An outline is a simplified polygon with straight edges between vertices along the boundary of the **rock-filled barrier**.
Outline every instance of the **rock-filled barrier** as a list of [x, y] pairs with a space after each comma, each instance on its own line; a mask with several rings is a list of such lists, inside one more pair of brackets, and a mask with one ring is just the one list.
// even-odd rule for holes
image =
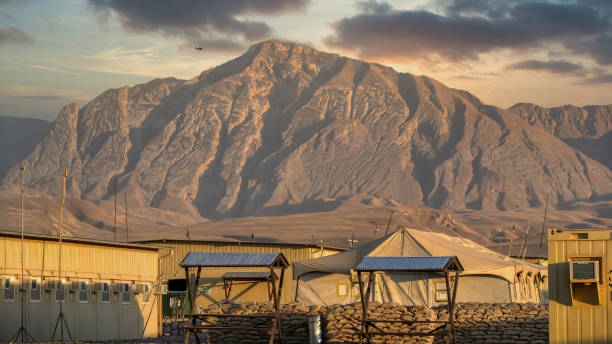
[[[483, 343], [499, 343], [516, 344], [529, 343], [542, 344], [548, 342], [548, 309], [547, 305], [531, 304], [509, 304], [461, 303], [456, 305], [456, 331], [458, 343], [478, 344]], [[308, 343], [309, 317], [319, 316], [323, 343], [358, 343], [362, 312], [360, 303], [326, 306], [311, 306], [296, 302], [281, 305], [283, 338], [287, 344]], [[271, 327], [271, 319], [244, 316], [255, 314], [269, 314], [273, 312], [273, 304], [266, 302], [241, 302], [224, 301], [207, 307], [204, 313], [236, 315], [231, 317], [210, 318], [211, 323], [220, 326]], [[374, 303], [369, 304], [368, 317], [376, 319], [417, 321], [448, 320], [448, 311], [445, 307], [431, 308], [420, 306], [406, 306], [389, 303]], [[211, 330], [206, 341], [210, 343], [267, 343], [268, 337], [266, 333], [234, 330]], [[445, 342], [443, 334], [435, 337], [376, 335], [371, 337], [373, 343], [424, 343], [440, 344]], [[424, 332], [432, 329], [437, 325], [421, 323], [410, 324], [396, 323], [376, 323], [378, 327], [388, 332]], [[164, 335], [174, 336], [184, 334], [185, 319], [164, 320]]]

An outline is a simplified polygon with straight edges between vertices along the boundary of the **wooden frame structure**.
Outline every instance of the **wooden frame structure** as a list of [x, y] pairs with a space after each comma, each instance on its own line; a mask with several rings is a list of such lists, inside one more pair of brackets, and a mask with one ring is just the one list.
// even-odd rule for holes
[[[446, 342], [456, 344], [456, 339], [454, 318], [455, 314], [454, 310], [459, 274], [463, 271], [463, 267], [456, 256], [436, 257], [373, 257], [365, 256], [355, 269], [358, 279], [362, 311], [361, 326], [360, 333], [361, 337], [360, 342], [371, 343], [370, 336], [375, 335], [416, 336], [435, 336], [445, 329], [447, 333]], [[407, 272], [430, 273], [434, 275], [444, 275], [446, 284], [449, 319], [445, 321], [441, 320], [389, 320], [373, 319], [368, 316], [368, 310], [369, 296], [376, 272]], [[401, 323], [408, 324], [423, 323], [436, 324], [435, 328], [426, 332], [388, 332], [380, 328], [376, 323]], [[366, 282], [363, 277], [364, 272], [368, 274]], [[371, 327], [376, 331], [370, 331]], [[452, 294], [450, 291], [452, 285]]]
[[[279, 342], [283, 342], [281, 329], [280, 298], [282, 294], [283, 279], [285, 270], [289, 265], [287, 260], [282, 253], [237, 253], [215, 252], [190, 252], [183, 260], [180, 266], [185, 269], [186, 283], [190, 300], [189, 323], [185, 328], [185, 344], [189, 343], [190, 335], [194, 334], [197, 344], [201, 343], [198, 334], [204, 331], [229, 329], [230, 330], [267, 332], [269, 336], [269, 343], [273, 344], [275, 336], [278, 336]], [[271, 282], [271, 294], [274, 306], [274, 314], [246, 315], [214, 314], [196, 314], [194, 311], [198, 286], [202, 269], [207, 267], [240, 268], [248, 267], [253, 268], [269, 268], [269, 273], [265, 280]], [[271, 327], [223, 326], [212, 324], [207, 324], [209, 318], [222, 318], [223, 317], [264, 318], [271, 318], [272, 322]], [[257, 276], [247, 276], [243, 274], [243, 276], [235, 276], [243, 281], [260, 282], [262, 277]], [[197, 268], [195, 281], [191, 281], [190, 268]], [[278, 278], [278, 288], [277, 286], [275, 269], [280, 269], [280, 278]], [[230, 294], [226, 292], [226, 299]], [[199, 319], [201, 324], [197, 324]]]
[[273, 302], [273, 285], [278, 278], [278, 277], [275, 273], [266, 271], [262, 272], [246, 272], [228, 272], [221, 276], [223, 280], [224, 284], [224, 289], [225, 299], [227, 300], [230, 298], [233, 285], [234, 285], [234, 281], [240, 282], [248, 284], [256, 284], [262, 282], [267, 283], [268, 291], [268, 300]]

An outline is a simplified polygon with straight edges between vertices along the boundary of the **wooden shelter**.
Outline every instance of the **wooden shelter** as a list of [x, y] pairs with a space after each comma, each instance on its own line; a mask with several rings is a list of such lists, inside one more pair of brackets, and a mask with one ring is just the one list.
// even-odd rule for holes
[[[454, 307], [456, 298], [459, 275], [463, 268], [457, 257], [453, 256], [401, 257], [378, 257], [365, 256], [355, 269], [357, 273], [362, 310], [361, 327], [361, 337], [369, 344], [371, 335], [418, 336], [434, 336], [440, 333], [443, 329], [447, 329], [447, 343], [456, 343], [454, 320]], [[449, 320], [386, 320], [370, 318], [368, 314], [368, 307], [370, 291], [374, 280], [373, 275], [377, 272], [394, 272], [425, 273], [437, 275], [442, 274], [445, 278], [449, 316]], [[423, 323], [436, 324], [435, 328], [426, 332], [389, 332], [380, 328], [376, 323], [402, 323], [406, 324]], [[364, 273], [368, 274], [368, 279], [364, 281]], [[376, 331], [370, 331], [371, 327]]]
[[[276, 335], [282, 343], [280, 316], [280, 302], [282, 291], [284, 273], [289, 264], [282, 253], [235, 253], [213, 252], [190, 252], [183, 260], [180, 266], [184, 269], [190, 303], [189, 325], [185, 327], [185, 343], [189, 342], [190, 335], [194, 334], [196, 341], [200, 343], [198, 333], [208, 330], [219, 330], [256, 331], [268, 332], [269, 338], [269, 343], [273, 343]], [[240, 317], [267, 317], [272, 319], [271, 327], [221, 326], [207, 323], [209, 318], [221, 317], [225, 315], [203, 313], [195, 315], [195, 299], [202, 268], [221, 268], [264, 268], [269, 270], [268, 276], [264, 278], [271, 283], [271, 291], [274, 307], [274, 313], [262, 315], [240, 315]], [[244, 273], [233, 277], [245, 281], [257, 282], [263, 277], [249, 272], [250, 276]], [[190, 268], [197, 268], [195, 280], [190, 280]], [[276, 279], [275, 270], [280, 270], [280, 278]], [[197, 320], [202, 321], [199, 325]], [[276, 281], [278, 279], [278, 288]]]

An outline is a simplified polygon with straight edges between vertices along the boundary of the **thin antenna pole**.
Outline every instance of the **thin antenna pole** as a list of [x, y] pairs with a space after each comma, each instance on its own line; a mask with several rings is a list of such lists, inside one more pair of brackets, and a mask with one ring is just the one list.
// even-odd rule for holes
[[116, 238], [117, 232], [117, 178], [115, 174], [114, 179], [114, 235], [113, 240], [116, 241], [117, 241], [117, 236]]
[[[21, 283], [24, 283], [24, 197], [23, 176], [25, 168], [21, 160], [20, 174], [20, 178], [21, 186], [20, 190], [21, 200], [21, 260]], [[21, 328], [26, 328], [24, 327], [25, 321], [25, 305], [26, 291], [24, 291], [22, 299], [21, 322]]]
[[13, 336], [9, 339], [9, 343], [20, 342], [37, 342], [28, 331], [25, 326], [26, 322], [26, 309], [25, 305], [26, 301], [28, 284], [25, 283], [24, 274], [24, 197], [23, 176], [25, 168], [23, 161], [21, 161], [20, 170], [21, 190], [20, 188], [21, 198], [21, 264], [20, 291], [22, 288], [23, 292], [21, 299], [21, 326]]
[[545, 207], [544, 216], [542, 226], [540, 241], [540, 246], [538, 247], [542, 248], [543, 243], [543, 239], [545, 231], [546, 221], [547, 213], [549, 198], [549, 193], [547, 193]]
[[394, 212], [392, 210], [391, 212], [388, 223], [387, 224], [386, 230], [385, 231], [385, 235], [387, 234], [391, 223]]
[[513, 223], [510, 239], [509, 247], [507, 256], [510, 256], [513, 244], [513, 236], [516, 230], [516, 228], [514, 224]]
[[[67, 178], [68, 173], [67, 169], [64, 169], [62, 175], [62, 188], [60, 208], [60, 223], [58, 233], [59, 238], [58, 257], [58, 275], [59, 285], [64, 295], [65, 300], [65, 289], [66, 287], [62, 281], [62, 249], [63, 227], [63, 211], [65, 200], [66, 176]], [[63, 312], [63, 301], [60, 301], [59, 306], [59, 313], [54, 330], [52, 337], [52, 342], [55, 338], [55, 334], [59, 325], [60, 329], [60, 333], [61, 341], [64, 342], [64, 324], [70, 340], [72, 340], [72, 336], [68, 324], [65, 319]]]
[[523, 245], [520, 252], [518, 253], [521, 254], [522, 252], [522, 259], [525, 260], [525, 258], [527, 250], [527, 240], [530, 228], [530, 226], [531, 218], [528, 222], [527, 228], [525, 234]]
[[372, 240], [374, 240], [378, 231], [378, 225], [375, 221], [374, 225], [375, 223], [375, 227], [373, 235]]
[[126, 235], [126, 242], [129, 242], [129, 236], [128, 217], [128, 209], [127, 196], [127, 192], [124, 193], [125, 199], [125, 217]]

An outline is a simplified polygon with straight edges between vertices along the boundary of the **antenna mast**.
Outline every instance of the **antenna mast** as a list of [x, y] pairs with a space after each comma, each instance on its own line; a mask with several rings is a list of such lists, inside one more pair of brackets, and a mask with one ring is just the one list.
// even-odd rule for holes
[[[62, 280], [62, 248], [63, 226], [63, 209], [65, 201], [65, 197], [66, 179], [68, 173], [67, 169], [64, 169], [62, 175], [62, 188], [60, 208], [60, 223], [58, 231], [59, 240], [58, 255], [58, 275], [59, 285], [65, 298], [65, 286]], [[59, 313], [53, 333], [51, 340], [54, 341], [56, 332], [59, 324], [60, 329], [60, 333], [61, 341], [64, 342], [64, 334], [63, 327], [65, 326], [69, 337], [71, 342], [73, 339], [63, 312], [63, 301], [60, 301], [59, 306]]]
[[388, 223], [387, 224], [385, 232], [385, 236], [388, 233], [389, 227], [391, 223], [394, 212], [392, 210], [391, 212]]
[[126, 242], [129, 242], [129, 237], [128, 218], [128, 209], [127, 196], [127, 192], [124, 193], [125, 197], [125, 217], [126, 235]]
[[117, 241], [117, 236], [116, 238], [117, 232], [117, 178], [115, 174], [114, 179], [114, 233], [113, 240], [116, 241]]
[[547, 193], [546, 200], [544, 215], [542, 226], [540, 241], [540, 246], [538, 247], [542, 248], [543, 243], [543, 239], [545, 231], [546, 221], [547, 213], [549, 198], [549, 193]]

